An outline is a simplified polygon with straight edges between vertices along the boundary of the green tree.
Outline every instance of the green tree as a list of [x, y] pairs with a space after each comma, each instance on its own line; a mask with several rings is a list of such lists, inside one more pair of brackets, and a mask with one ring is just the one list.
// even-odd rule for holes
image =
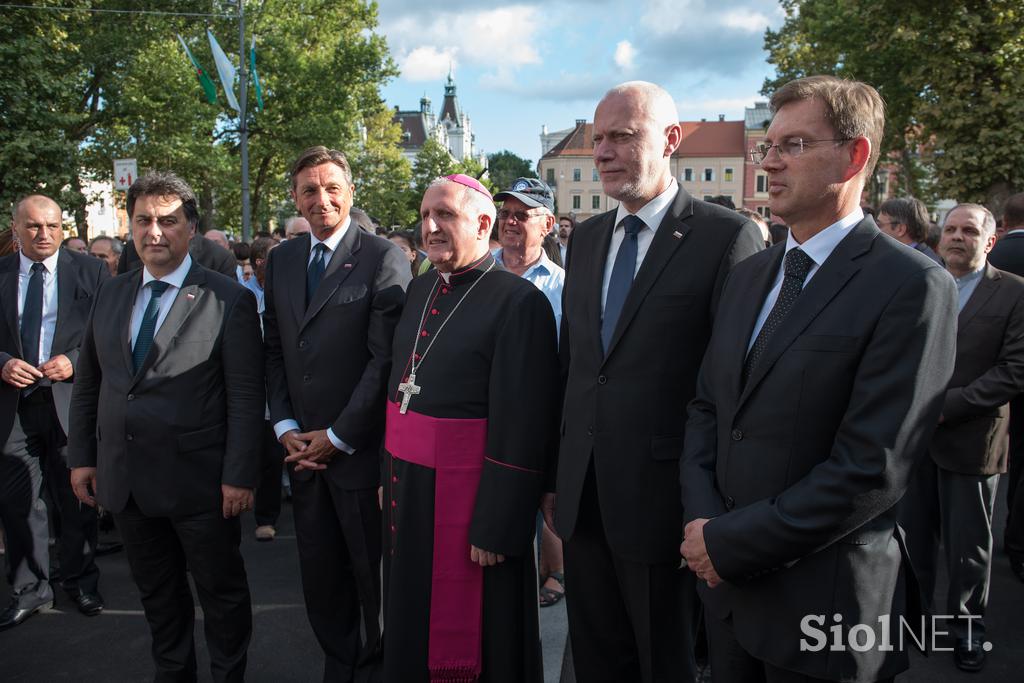
[[427, 139], [417, 155], [413, 167], [413, 191], [410, 197], [410, 208], [414, 208], [417, 214], [422, 196], [430, 182], [436, 178], [461, 171], [456, 162], [448, 151], [433, 139]]
[[418, 212], [410, 208], [412, 169], [408, 161], [403, 157], [397, 144], [400, 132], [399, 128], [392, 123], [392, 111], [385, 109], [363, 121], [366, 139], [360, 150], [352, 159], [352, 164], [356, 189], [355, 203], [374, 217], [385, 227], [397, 226], [408, 227], [415, 223]]
[[766, 81], [763, 91], [766, 95], [791, 78], [818, 73], [827, 73], [862, 80], [876, 86], [887, 103], [887, 130], [882, 154], [893, 153], [901, 162], [901, 192], [928, 196], [928, 175], [932, 175], [934, 193], [940, 196], [982, 202], [998, 210], [1008, 194], [1024, 189], [1024, 148], [1008, 143], [1024, 136], [1024, 14], [1016, 0], [950, 0], [940, 3], [917, 0], [851, 0], [840, 3], [823, 0], [781, 0], [787, 17], [780, 30], [766, 32], [765, 46], [777, 75]]
[[532, 161], [522, 158], [508, 150], [503, 150], [488, 156], [488, 171], [491, 181], [499, 188], [503, 190], [509, 188], [517, 178], [523, 177], [534, 178], [538, 177], [533, 168]]

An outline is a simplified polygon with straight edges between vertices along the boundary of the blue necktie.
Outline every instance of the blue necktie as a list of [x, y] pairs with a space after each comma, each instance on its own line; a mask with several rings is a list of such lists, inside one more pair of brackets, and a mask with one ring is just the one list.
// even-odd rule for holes
[[312, 299], [323, 277], [325, 270], [325, 260], [324, 255], [327, 248], [323, 243], [317, 243], [314, 248], [314, 256], [307, 270], [306, 299], [307, 308]]
[[39, 366], [39, 352], [42, 318], [43, 290], [43, 275], [46, 267], [40, 262], [34, 262], [31, 267], [31, 273], [28, 284], [22, 314], [20, 331], [24, 361], [34, 367]]
[[602, 348], [607, 351], [634, 277], [638, 252], [638, 233], [645, 227], [645, 223], [635, 215], [628, 215], [623, 219], [624, 237], [616, 255], [609, 282], [601, 328]]
[[152, 345], [157, 321], [160, 309], [160, 298], [169, 286], [166, 282], [154, 280], [147, 285], [151, 288], [151, 297], [144, 313], [141, 325], [135, 343], [132, 354], [134, 370], [137, 373], [143, 364]]

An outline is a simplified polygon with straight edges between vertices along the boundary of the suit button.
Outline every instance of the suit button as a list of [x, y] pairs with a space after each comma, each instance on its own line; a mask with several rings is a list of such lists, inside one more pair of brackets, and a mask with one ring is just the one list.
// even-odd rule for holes
[[127, 434], [126, 436], [126, 440], [128, 441], [132, 441], [133, 439], [133, 435], [131, 434]]
[[307, 345], [307, 341], [303, 339], [299, 341], [298, 346], [300, 349], [304, 349]]
[[130, 392], [127, 396], [127, 400], [129, 401], [133, 401], [135, 397], [135, 395], [131, 393]]
[[311, 381], [311, 375], [307, 374], [305, 375], [303, 375], [303, 381], [307, 383]]
[[587, 429], [587, 435], [589, 436], [593, 436], [594, 430], [592, 426], [589, 426]]
[[731, 496], [727, 496], [725, 500], [725, 504], [727, 509], [731, 510], [735, 508], [735, 501]]
[[732, 440], [736, 441], [740, 441], [743, 439], [743, 435], [742, 431], [738, 428], [734, 428], [731, 433]]
[[603, 385], [607, 383], [607, 377], [603, 375], [599, 375], [597, 379], [599, 385]]

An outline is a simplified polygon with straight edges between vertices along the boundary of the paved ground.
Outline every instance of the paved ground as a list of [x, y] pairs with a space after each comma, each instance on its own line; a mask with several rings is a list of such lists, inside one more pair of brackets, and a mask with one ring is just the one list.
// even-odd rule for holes
[[[151, 673], [148, 631], [123, 553], [99, 559], [103, 575], [101, 587], [108, 609], [95, 619], [81, 616], [67, 597], [59, 594], [56, 608], [33, 617], [17, 629], [0, 633], [0, 681], [46, 683], [53, 681], [112, 683], [149, 680]], [[253, 519], [246, 519], [243, 547], [255, 604], [253, 644], [250, 649], [248, 680], [257, 682], [318, 681], [322, 658], [304, 614], [298, 576], [298, 565], [290, 506], [285, 505], [276, 541], [262, 545], [252, 540]], [[1013, 577], [997, 544], [988, 623], [993, 647], [986, 670], [980, 675], [963, 674], [954, 668], [951, 653], [934, 653], [930, 658], [915, 657], [911, 671], [897, 679], [903, 683], [943, 683], [961, 681], [1004, 683], [1024, 680], [1024, 586]], [[567, 627], [564, 603], [541, 610], [546, 683], [572, 683], [571, 666], [564, 666], [563, 655]], [[1001, 494], [997, 509], [997, 538], [1001, 537], [1005, 506]], [[203, 646], [199, 646], [201, 680], [210, 680]], [[197, 620], [197, 642], [202, 642], [202, 620]], [[6, 595], [7, 587], [0, 578], [0, 595]]]

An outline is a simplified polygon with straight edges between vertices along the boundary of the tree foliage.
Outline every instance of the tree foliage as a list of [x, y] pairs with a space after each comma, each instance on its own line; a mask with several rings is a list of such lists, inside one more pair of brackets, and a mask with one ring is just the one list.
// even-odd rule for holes
[[531, 160], [522, 158], [510, 151], [504, 150], [488, 156], [488, 171], [490, 178], [495, 185], [502, 190], [510, 188], [516, 179], [522, 177], [537, 178]]
[[1024, 15], [1019, 0], [950, 0], [939, 3], [922, 0], [854, 0], [838, 3], [827, 0], [781, 0], [787, 17], [780, 30], [766, 32], [765, 46], [777, 75], [766, 81], [763, 92], [769, 94], [787, 80], [806, 75], [825, 73], [866, 81], [877, 88], [887, 105], [887, 128], [882, 154], [892, 152], [901, 162], [901, 193], [928, 194], [925, 176], [932, 175], [935, 194], [963, 201], [981, 201], [998, 210], [1008, 194], [1024, 189], [1024, 148], [1013, 142], [1024, 137]]

